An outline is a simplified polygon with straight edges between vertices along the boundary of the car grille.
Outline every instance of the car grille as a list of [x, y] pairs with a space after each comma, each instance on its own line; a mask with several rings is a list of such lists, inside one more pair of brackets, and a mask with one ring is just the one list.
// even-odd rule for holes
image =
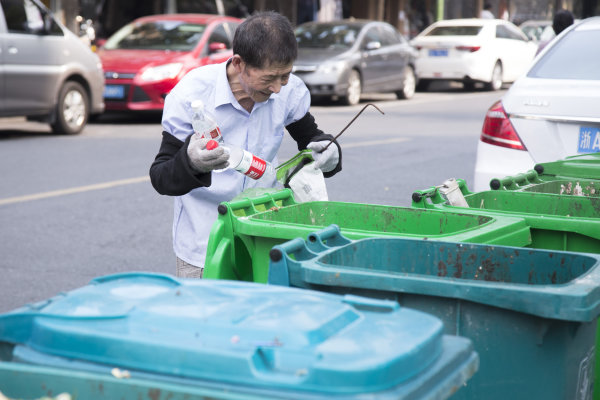
[[132, 79], [134, 78], [136, 74], [134, 73], [122, 73], [111, 71], [107, 71], [104, 73], [105, 79]]
[[133, 93], [131, 101], [134, 102], [140, 102], [151, 101], [151, 98], [140, 88], [136, 86], [133, 89]]

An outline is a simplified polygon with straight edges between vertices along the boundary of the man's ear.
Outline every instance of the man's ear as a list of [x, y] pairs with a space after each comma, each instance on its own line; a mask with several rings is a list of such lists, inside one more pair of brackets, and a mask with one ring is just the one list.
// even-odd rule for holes
[[241, 73], [243, 69], [243, 66], [244, 62], [240, 56], [236, 54], [232, 57], [231, 63], [237, 73]]

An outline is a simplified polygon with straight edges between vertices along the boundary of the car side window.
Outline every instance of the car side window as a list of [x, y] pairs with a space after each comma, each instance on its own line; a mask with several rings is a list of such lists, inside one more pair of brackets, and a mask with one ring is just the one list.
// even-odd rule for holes
[[236, 30], [239, 25], [239, 23], [236, 23], [230, 22], [225, 24], [224, 24], [228, 35], [231, 41], [232, 42]]
[[213, 31], [210, 36], [208, 42], [209, 44], [216, 43], [224, 43], [227, 49], [231, 49], [232, 45], [231, 44], [230, 36], [227, 32], [224, 24], [218, 24]]
[[6, 20], [7, 27], [9, 32], [16, 33], [29, 33], [28, 24], [28, 16], [25, 7], [27, 1], [19, 0], [6, 0], [1, 3]]
[[511, 37], [511, 39], [523, 41], [527, 41], [529, 39], [523, 33], [516, 28], [512, 26], [508, 26], [506, 27]]
[[507, 26], [502, 25], [498, 25], [496, 28], [496, 37], [499, 38], [509, 39], [516, 40], [524, 41], [525, 40], [522, 35], [509, 29]]
[[365, 35], [361, 44], [361, 48], [363, 49], [367, 49], [367, 45], [372, 42], [376, 42], [380, 44], [381, 45], [383, 45], [382, 40], [376, 27], [371, 27], [366, 31]]
[[496, 25], [496, 38], [509, 39], [507, 29], [503, 26], [502, 25], [498, 25], [497, 27]]
[[399, 38], [391, 27], [383, 26], [379, 28], [382, 41], [382, 46], [396, 45], [400, 42]]
[[[36, 34], [44, 31], [45, 27], [45, 19], [50, 17], [31, 0], [3, 0], [1, 4], [6, 20], [8, 31], [12, 33], [31, 34]], [[62, 34], [62, 30], [58, 26], [53, 20], [49, 19], [51, 21], [50, 30], [45, 34]]]

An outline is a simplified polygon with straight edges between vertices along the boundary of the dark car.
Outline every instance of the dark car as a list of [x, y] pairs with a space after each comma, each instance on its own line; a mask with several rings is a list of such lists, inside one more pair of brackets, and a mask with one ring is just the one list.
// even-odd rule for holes
[[383, 22], [364, 20], [342, 20], [331, 22], [310, 22], [298, 26], [295, 31], [300, 53], [294, 67], [294, 73], [304, 81], [313, 97], [326, 97], [338, 98], [343, 104], [354, 105], [358, 103], [362, 92], [393, 92], [401, 99], [408, 99], [414, 95], [416, 83], [414, 64], [417, 52], [400, 33], [390, 25]]
[[168, 14], [142, 17], [126, 25], [109, 38], [98, 51], [105, 72], [106, 84], [104, 95], [106, 110], [162, 110], [166, 96], [185, 74], [196, 67], [226, 61], [232, 54], [231, 45], [234, 31], [242, 21], [236, 18], [209, 14]]

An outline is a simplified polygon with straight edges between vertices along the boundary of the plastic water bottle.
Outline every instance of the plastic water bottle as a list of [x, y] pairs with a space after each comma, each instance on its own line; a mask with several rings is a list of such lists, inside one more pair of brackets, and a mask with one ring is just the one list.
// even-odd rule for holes
[[[276, 174], [275, 169], [271, 163], [257, 156], [246, 150], [227, 144], [221, 144], [221, 146], [225, 151], [229, 153], [229, 167], [255, 180], [274, 180]], [[206, 149], [211, 150], [216, 148], [220, 145], [217, 141], [211, 140], [206, 144]]]
[[220, 143], [223, 143], [223, 140], [220, 129], [214, 119], [206, 112], [204, 103], [200, 100], [195, 100], [190, 105], [193, 111], [192, 118], [192, 126], [194, 130], [200, 137], [215, 140]]

